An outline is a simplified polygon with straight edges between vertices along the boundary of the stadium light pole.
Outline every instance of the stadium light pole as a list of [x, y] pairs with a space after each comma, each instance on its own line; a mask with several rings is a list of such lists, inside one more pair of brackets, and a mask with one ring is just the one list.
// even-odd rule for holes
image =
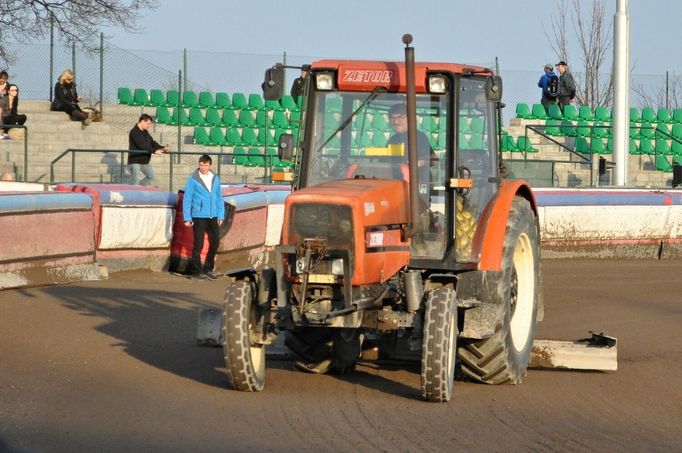
[[614, 18], [614, 60], [613, 67], [614, 89], [613, 124], [613, 135], [616, 185], [625, 186], [628, 180], [629, 120], [629, 27], [628, 0], [617, 0], [617, 6]]

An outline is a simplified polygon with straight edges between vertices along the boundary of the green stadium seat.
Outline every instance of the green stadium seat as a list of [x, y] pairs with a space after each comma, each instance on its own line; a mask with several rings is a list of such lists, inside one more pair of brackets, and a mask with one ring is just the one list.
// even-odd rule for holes
[[264, 105], [264, 106], [266, 110], [279, 111], [283, 111], [284, 109], [278, 100], [265, 100]]
[[379, 131], [375, 130], [373, 136], [372, 141], [373, 139], [374, 146], [381, 147], [386, 147], [388, 144], [388, 138], [383, 131]]
[[682, 141], [678, 141], [673, 139], [671, 142], [671, 150], [672, 154], [677, 156], [682, 155]]
[[655, 137], [656, 133], [656, 126], [655, 124], [651, 124], [643, 123], [639, 129], [640, 137], [645, 138], [651, 139]]
[[[485, 144], [481, 135], [472, 135], [469, 142], [470, 146], [470, 149], [475, 149], [480, 150], [485, 149]], [[526, 143], [525, 150], [529, 152], [533, 152], [538, 151], [530, 145], [530, 141], [529, 140], [524, 143]]]
[[575, 139], [574, 149], [577, 153], [584, 154], [591, 154], [591, 149], [590, 144], [585, 137], [579, 137]]
[[422, 118], [421, 126], [421, 130], [428, 133], [432, 132], [436, 132], [438, 131], [438, 127], [434, 120], [434, 118], [430, 116], [426, 116]]
[[675, 154], [672, 159], [674, 164], [682, 166], [682, 154]]
[[209, 136], [210, 144], [216, 146], [222, 146], [228, 144], [226, 140], [225, 134], [223, 132], [221, 128], [215, 127], [210, 128]]
[[239, 146], [244, 145], [241, 135], [240, 130], [235, 127], [229, 127], [225, 136], [225, 141], [228, 146]]
[[149, 101], [148, 105], [157, 107], [162, 106], [166, 106], [166, 97], [163, 92], [159, 89], [151, 89], [150, 92]]
[[198, 101], [199, 103], [199, 107], [203, 108], [204, 109], [210, 108], [215, 106], [215, 100], [211, 92], [205, 91], [203, 91], [199, 93], [199, 97]]
[[672, 116], [670, 112], [667, 108], [664, 107], [660, 107], [657, 112], [657, 122], [660, 123], [672, 123]]
[[[464, 135], [460, 134], [459, 137], [459, 148], [462, 149], [470, 149], [471, 147], [470, 140], [470, 136], [468, 135]], [[513, 143], [513, 148], [507, 149], [507, 151], [512, 152], [519, 152], [518, 146], [516, 144], [513, 137], [508, 137], [511, 139], [511, 143]]]
[[256, 121], [252, 114], [250, 110], [249, 110], [243, 109], [245, 110], [240, 110], [238, 118], [239, 118], [239, 124], [243, 127], [252, 127], [256, 125]]
[[208, 125], [218, 127], [222, 125], [222, 118], [220, 113], [221, 111], [216, 108], [208, 108], [206, 111], [205, 123]]
[[268, 112], [266, 109], [262, 109], [257, 111], [255, 121], [258, 126], [262, 127], [267, 125], [269, 121]]
[[286, 115], [286, 111], [275, 111], [273, 115], [273, 124], [275, 127], [284, 128], [288, 128], [289, 126], [289, 121]]
[[166, 107], [161, 106], [156, 108], [155, 119], [157, 123], [169, 125], [173, 123], [171, 115], [169, 111]]
[[[511, 152], [518, 152], [518, 148], [516, 143], [514, 139], [511, 135], [507, 135], [503, 137], [502, 142], [502, 151]], [[461, 143], [461, 139], [460, 137], [460, 141]]]
[[133, 99], [133, 103], [130, 105], [140, 106], [144, 106], [148, 104], [149, 100], [148, 94], [147, 93], [145, 89], [141, 88], [137, 88], [134, 90]]
[[237, 92], [232, 94], [232, 107], [235, 109], [240, 110], [245, 109], [249, 109], [249, 105], [248, 101], [246, 97], [243, 93]]
[[189, 124], [189, 120], [187, 116], [187, 113], [184, 108], [174, 108], [171, 115], [172, 119], [172, 121], [171, 125], [175, 125], [180, 124], [186, 125]]
[[229, 96], [226, 92], [217, 92], [215, 96], [215, 107], [218, 108], [231, 108], [232, 106]]
[[630, 107], [629, 112], [629, 121], [632, 123], [641, 123], [641, 115], [639, 111], [636, 107]]
[[296, 111], [300, 110], [299, 106], [296, 103], [292, 96], [288, 95], [284, 95], [282, 98], [281, 103], [282, 107], [287, 110], [292, 111]]
[[633, 139], [629, 139], [628, 152], [630, 154], [641, 154], [637, 142]]
[[265, 106], [264, 101], [261, 95], [256, 93], [251, 93], [250, 95], [249, 93], [248, 103], [251, 109], [257, 110], [258, 109], [263, 109]]
[[679, 139], [682, 139], [682, 124], [674, 124], [672, 125], [671, 134], [672, 136]]
[[592, 134], [592, 129], [587, 121], [583, 120], [580, 120], [577, 125], [576, 130], [576, 136], [581, 137], [590, 137]]
[[226, 108], [224, 110], [223, 108], [222, 123], [223, 125], [229, 127], [235, 127], [239, 125], [239, 120], [237, 115], [234, 110]]
[[199, 106], [199, 102], [196, 93], [193, 91], [184, 91], [183, 93], [182, 100], [183, 106], [191, 108], [192, 107], [197, 107]]
[[639, 144], [638, 152], [634, 154], [638, 154], [651, 155], [655, 154], [655, 146], [653, 141], [649, 139], [640, 139]]
[[259, 144], [257, 132], [257, 129], [252, 128], [248, 127], [242, 128], [242, 133], [241, 135], [243, 144], [249, 146], [254, 146]]
[[474, 134], [480, 134], [482, 135], [484, 133], [485, 129], [484, 117], [480, 116], [476, 116], [471, 119], [470, 127], [471, 129], [471, 133]]
[[568, 120], [563, 120], [561, 124], [561, 132], [562, 132], [564, 136], [573, 137], [575, 137], [577, 133], [576, 128], [572, 121]]
[[133, 97], [132, 93], [130, 89], [126, 87], [119, 87], [117, 93], [118, 103], [124, 105], [133, 105]]
[[251, 166], [256, 167], [265, 167], [265, 159], [263, 155], [263, 150], [255, 147], [251, 147], [248, 152], [249, 156], [249, 162]]
[[201, 127], [195, 127], [194, 130], [193, 136], [194, 142], [195, 144], [206, 145], [210, 145], [211, 143], [208, 133], [207, 133], [205, 128]]
[[673, 170], [672, 166], [665, 155], [657, 155], [655, 161], [656, 169], [660, 171], [667, 172], [672, 172]]
[[598, 138], [591, 140], [592, 152], [596, 154], [610, 154], [610, 151], [608, 150], [606, 145], [602, 139]]
[[269, 129], [262, 127], [258, 129], [257, 138], [258, 136], [258, 144], [265, 147], [269, 146], [273, 146], [276, 144], [275, 137], [275, 129]]
[[517, 103], [515, 112], [517, 118], [527, 119], [531, 119], [532, 115], [531, 111], [529, 107], [526, 103]]
[[556, 137], [563, 136], [561, 129], [561, 121], [554, 119], [548, 119], [545, 124], [545, 133], [550, 136], [554, 136]]
[[649, 107], [646, 107], [642, 109], [641, 116], [641, 122], [644, 123], [649, 124], [656, 123], [657, 121], [657, 115], [653, 108]]
[[595, 108], [594, 115], [596, 120], [602, 121], [607, 123], [611, 121], [611, 111], [606, 107], [602, 106], [598, 106]]
[[673, 110], [672, 119], [673, 122], [675, 123], [682, 124], [682, 108], [677, 108]]
[[563, 119], [563, 114], [558, 104], [549, 104], [547, 107], [547, 113], [550, 119], [561, 120]]
[[673, 154], [669, 142], [666, 140], [657, 139], [655, 143], [656, 143], [655, 148], [655, 153], [658, 155], [671, 155]]
[[595, 116], [590, 107], [591, 106], [583, 105], [579, 107], [579, 119], [582, 120], [587, 121], [591, 121], [595, 120]]
[[247, 166], [250, 164], [248, 156], [248, 153], [245, 148], [241, 147], [234, 147], [233, 154], [234, 158], [233, 160], [234, 164], [243, 166]]
[[544, 105], [536, 103], [532, 105], [531, 112], [531, 117], [535, 119], [547, 119], [548, 115]]
[[640, 138], [641, 137], [640, 132], [640, 128], [632, 125], [634, 123], [631, 123], [631, 125], [629, 129], [629, 138], [636, 139]]
[[338, 97], [328, 97], [326, 101], [326, 111], [331, 112], [340, 113], [341, 111], [341, 99]]
[[595, 138], [604, 138], [609, 136], [610, 126], [605, 125], [603, 122], [599, 121], [595, 121], [593, 124], [592, 131], [592, 137]]
[[172, 90], [167, 90], [166, 95], [166, 105], [170, 107], [175, 107], [178, 105], [179, 101], [179, 94], [177, 90], [170, 89]]
[[564, 113], [564, 118], [569, 120], [574, 121], [579, 119], [579, 114], [578, 110], [575, 105], [571, 104], [567, 104], [569, 105], [564, 106], [563, 115]]
[[[519, 150], [522, 151], [534, 153], [539, 151], [538, 149], [534, 147], [529, 139], [525, 136], [519, 136], [517, 140], [517, 145]], [[472, 147], [473, 149], [473, 145], [472, 143]]]
[[189, 110], [188, 122], [182, 124], [189, 125], [200, 126], [206, 124], [205, 118], [202, 110], [198, 107], [194, 107]]

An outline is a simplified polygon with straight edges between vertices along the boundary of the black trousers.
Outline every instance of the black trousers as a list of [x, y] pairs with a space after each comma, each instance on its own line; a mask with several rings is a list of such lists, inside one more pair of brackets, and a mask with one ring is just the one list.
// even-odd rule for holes
[[[212, 271], [214, 267], [214, 262], [219, 243], [219, 229], [216, 218], [193, 218], [193, 225], [194, 241], [192, 257], [187, 270], [187, 274], [195, 274]], [[209, 249], [204, 264], [201, 264], [201, 254], [204, 244], [204, 235], [207, 233], [209, 244]]]

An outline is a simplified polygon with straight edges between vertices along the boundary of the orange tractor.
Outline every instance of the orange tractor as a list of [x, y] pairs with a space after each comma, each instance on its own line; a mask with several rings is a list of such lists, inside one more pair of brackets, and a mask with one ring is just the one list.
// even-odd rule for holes
[[[300, 367], [309, 371], [345, 373], [353, 370], [363, 348], [369, 347], [389, 355], [421, 354], [421, 394], [427, 401], [447, 401], [451, 398], [456, 367], [471, 378], [487, 384], [519, 383], [526, 374], [537, 322], [541, 316], [539, 230], [537, 211], [532, 191], [526, 181], [502, 178], [499, 156], [502, 80], [487, 68], [451, 63], [415, 63], [410, 35], [404, 35], [405, 62], [319, 60], [306, 67], [298, 136], [284, 133], [279, 139], [279, 158], [296, 162], [292, 193], [286, 200], [280, 246], [276, 248], [273, 268], [236, 273], [225, 294], [223, 342], [227, 371], [236, 390], [261, 391], [265, 380], [265, 348], [282, 332]], [[265, 99], [281, 99], [285, 67], [277, 65], [267, 70], [263, 87]]]

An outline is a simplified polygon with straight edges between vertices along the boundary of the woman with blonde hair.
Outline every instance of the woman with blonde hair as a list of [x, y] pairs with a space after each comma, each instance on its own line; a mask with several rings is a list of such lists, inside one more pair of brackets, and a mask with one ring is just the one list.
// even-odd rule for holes
[[90, 124], [91, 120], [90, 114], [83, 111], [77, 103], [83, 99], [77, 94], [74, 74], [70, 69], [66, 69], [61, 74], [54, 88], [54, 97], [50, 109], [53, 111], [63, 111], [67, 113], [72, 121], [81, 121], [84, 127]]

